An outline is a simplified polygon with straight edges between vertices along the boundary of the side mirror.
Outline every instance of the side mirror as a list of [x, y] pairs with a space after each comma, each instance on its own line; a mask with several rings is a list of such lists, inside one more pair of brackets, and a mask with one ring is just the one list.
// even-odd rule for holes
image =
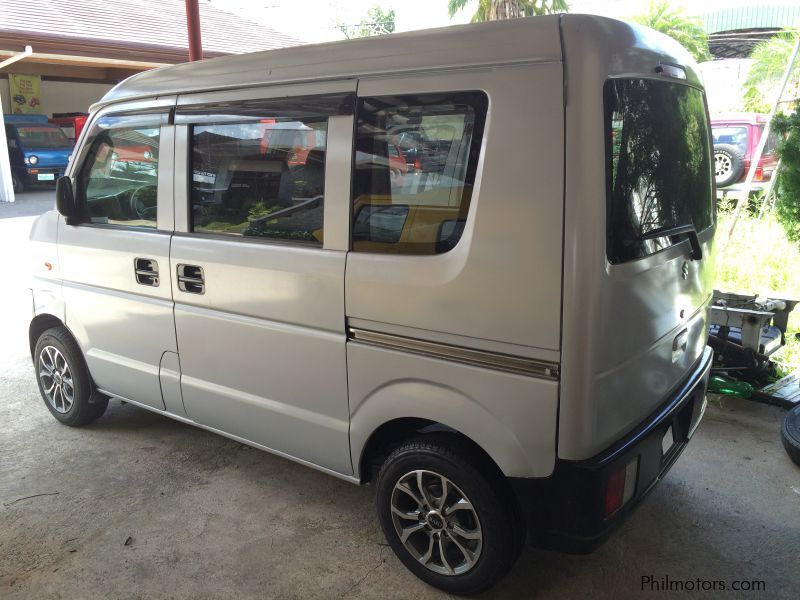
[[66, 218], [66, 223], [70, 225], [75, 224], [76, 212], [76, 208], [71, 178], [67, 176], [61, 176], [56, 183], [56, 207], [58, 212]]

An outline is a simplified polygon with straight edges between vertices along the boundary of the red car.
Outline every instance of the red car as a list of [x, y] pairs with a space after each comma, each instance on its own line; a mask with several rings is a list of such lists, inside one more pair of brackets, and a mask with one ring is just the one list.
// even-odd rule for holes
[[[715, 169], [715, 180], [718, 188], [725, 188], [744, 181], [751, 164], [751, 160], [758, 146], [768, 117], [758, 113], [733, 113], [712, 117], [711, 122], [714, 149]], [[759, 189], [763, 183], [769, 181], [777, 164], [776, 147], [777, 135], [771, 132], [757, 167], [753, 180], [755, 189]]]
[[62, 130], [66, 136], [74, 142], [77, 140], [88, 119], [88, 115], [84, 113], [54, 113], [52, 118], [48, 122], [58, 125]]

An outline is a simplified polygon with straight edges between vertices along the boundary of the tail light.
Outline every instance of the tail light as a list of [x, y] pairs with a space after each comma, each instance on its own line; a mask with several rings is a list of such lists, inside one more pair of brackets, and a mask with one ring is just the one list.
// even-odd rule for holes
[[604, 512], [604, 518], [607, 518], [616, 512], [633, 497], [635, 489], [638, 469], [639, 457], [637, 456], [626, 464], [615, 471], [608, 478], [605, 497]]
[[755, 171], [754, 177], [753, 180], [759, 182], [763, 181], [763, 171], [762, 167], [757, 167]]
[[418, 171], [421, 170], [421, 161], [418, 159], [417, 158], [414, 162], [414, 170]]

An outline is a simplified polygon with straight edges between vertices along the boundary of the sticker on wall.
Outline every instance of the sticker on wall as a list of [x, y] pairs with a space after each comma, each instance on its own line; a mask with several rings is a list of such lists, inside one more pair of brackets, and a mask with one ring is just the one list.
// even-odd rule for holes
[[10, 96], [11, 113], [16, 114], [36, 114], [40, 113], [41, 99], [40, 93], [41, 83], [41, 77], [37, 75], [9, 74]]

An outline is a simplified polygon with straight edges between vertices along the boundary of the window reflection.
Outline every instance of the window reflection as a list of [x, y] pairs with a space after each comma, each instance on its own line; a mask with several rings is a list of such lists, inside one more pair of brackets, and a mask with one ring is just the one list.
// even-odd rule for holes
[[708, 127], [702, 92], [688, 86], [662, 81], [626, 79], [608, 81], [605, 87], [606, 122], [609, 150], [609, 194], [607, 206], [607, 254], [610, 262], [617, 263], [646, 256], [683, 240], [679, 237], [663, 237], [643, 240], [644, 235], [657, 229], [693, 224], [698, 232], [712, 225], [713, 213]]
[[247, 236], [305, 243], [321, 246], [323, 239], [324, 168], [327, 133], [327, 117], [296, 119], [269, 116], [246, 122], [195, 125], [192, 129], [191, 211], [194, 231], [230, 235]]
[[462, 234], [472, 192], [487, 106], [486, 94], [475, 92], [361, 98], [358, 109], [354, 154], [353, 191], [353, 249], [357, 251], [404, 254], [433, 254], [445, 252], [453, 248]]

